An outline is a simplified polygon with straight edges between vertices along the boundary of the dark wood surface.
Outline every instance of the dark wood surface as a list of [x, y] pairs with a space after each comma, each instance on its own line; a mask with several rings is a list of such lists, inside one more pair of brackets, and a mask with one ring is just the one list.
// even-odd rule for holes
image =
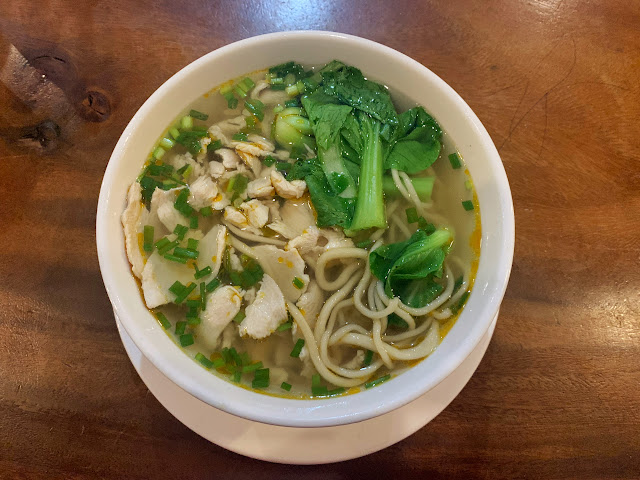
[[[0, 6], [0, 478], [57, 479], [104, 478], [436, 478], [491, 479], [505, 478], [640, 479], [640, 10], [636, 2], [556, 0], [486, 2], [334, 1], [161, 2], [4, 0]], [[512, 188], [516, 215], [516, 245], [513, 271], [493, 340], [476, 374], [455, 401], [437, 418], [414, 435], [385, 450], [358, 460], [319, 467], [282, 466], [240, 457], [202, 439], [174, 419], [147, 390], [130, 363], [120, 341], [98, 268], [94, 229], [99, 186], [109, 155], [124, 127], [143, 101], [178, 69], [211, 50], [248, 36], [287, 29], [327, 29], [358, 35], [384, 43], [422, 62], [455, 88], [477, 113], [499, 148]]]

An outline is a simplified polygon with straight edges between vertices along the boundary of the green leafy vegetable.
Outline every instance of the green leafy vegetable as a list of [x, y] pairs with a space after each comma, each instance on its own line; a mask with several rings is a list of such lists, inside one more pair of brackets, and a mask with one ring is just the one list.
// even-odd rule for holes
[[383, 246], [370, 253], [370, 267], [373, 274], [385, 283], [385, 292], [389, 297], [398, 296], [402, 302], [412, 307], [418, 308], [424, 306], [432, 300], [442, 291], [442, 287], [436, 280], [442, 277], [443, 263], [451, 242], [451, 234], [445, 230], [438, 230], [429, 236], [424, 230], [419, 230], [406, 241]]

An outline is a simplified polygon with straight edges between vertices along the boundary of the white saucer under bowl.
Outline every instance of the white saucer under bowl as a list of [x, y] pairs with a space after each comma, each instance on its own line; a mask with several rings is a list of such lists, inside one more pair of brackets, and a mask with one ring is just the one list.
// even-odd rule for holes
[[151, 392], [168, 411], [186, 426], [204, 438], [226, 449], [245, 456], [267, 461], [288, 464], [319, 464], [343, 461], [363, 456], [383, 449], [404, 439], [424, 426], [442, 411], [459, 393], [466, 384], [478, 366], [490, 342], [497, 320], [497, 315], [473, 351], [456, 370], [435, 387], [414, 401], [386, 414], [356, 423], [331, 427], [303, 428], [276, 426], [252, 421], [232, 415], [208, 405], [185, 391], [172, 382], [164, 375], [144, 356], [131, 339], [116, 316], [119, 332], [128, 355], [141, 378]]

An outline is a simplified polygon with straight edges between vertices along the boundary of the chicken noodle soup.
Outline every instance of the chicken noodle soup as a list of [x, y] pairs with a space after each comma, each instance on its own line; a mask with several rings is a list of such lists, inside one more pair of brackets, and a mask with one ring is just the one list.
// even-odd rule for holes
[[205, 368], [226, 379], [257, 391], [297, 398], [334, 396], [381, 384], [432, 353], [461, 310], [472, 288], [479, 250], [480, 217], [472, 183], [461, 158], [436, 121], [421, 107], [394, 93], [394, 103], [386, 87], [365, 78], [359, 70], [337, 61], [310, 69], [291, 61], [229, 82], [194, 102], [157, 143], [138, 178], [131, 185], [122, 219], [127, 253], [134, 275], [140, 280], [145, 303], [177, 344]]

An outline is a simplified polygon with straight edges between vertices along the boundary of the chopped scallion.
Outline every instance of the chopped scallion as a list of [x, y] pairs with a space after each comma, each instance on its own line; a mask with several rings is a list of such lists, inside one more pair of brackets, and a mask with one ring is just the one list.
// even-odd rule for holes
[[247, 373], [255, 371], [262, 368], [264, 364], [260, 361], [252, 364], [242, 366], [242, 373]]
[[155, 312], [155, 315], [157, 319], [164, 329], [169, 329], [171, 326], [171, 324], [164, 314], [161, 312]]
[[266, 166], [270, 166], [276, 163], [277, 160], [273, 157], [271, 155], [267, 155], [264, 159], [263, 162]]
[[213, 362], [204, 355], [199, 352], [195, 355], [195, 359], [200, 363], [206, 368], [209, 369], [213, 367], [214, 366], [214, 362]]
[[186, 264], [187, 260], [187, 258], [182, 257], [166, 253], [168, 254], [163, 254], [163, 258], [177, 263]]
[[195, 216], [190, 217], [190, 228], [193, 229], [197, 229], [199, 225], [198, 217], [194, 215]]
[[281, 390], [282, 389], [286, 391], [290, 391], [292, 389], [292, 385], [286, 382], [282, 382], [281, 386]]
[[408, 223], [410, 224], [418, 222], [419, 218], [417, 211], [415, 207], [410, 207], [412, 208], [407, 208], [405, 212]]
[[290, 354], [290, 356], [296, 358], [300, 356], [301, 351], [305, 344], [305, 343], [304, 339], [300, 338], [301, 339], [298, 339], [293, 349]]
[[162, 159], [166, 152], [166, 150], [160, 146], [159, 146], [154, 150], [153, 155], [153, 157], [158, 160]]
[[384, 376], [366, 383], [364, 385], [366, 389], [368, 389], [376, 386], [390, 379], [392, 375], [388, 374]]
[[188, 239], [187, 248], [193, 250], [197, 250], [199, 241], [197, 239], [193, 238], [190, 238]]
[[184, 334], [179, 336], [180, 343], [182, 347], [186, 347], [191, 345], [194, 343], [194, 339], [192, 334]]
[[293, 325], [293, 323], [292, 321], [288, 321], [278, 326], [276, 330], [279, 331], [285, 331], [291, 329]]
[[292, 283], [294, 287], [300, 290], [303, 288], [304, 288], [304, 281], [298, 277], [294, 277]]
[[247, 141], [248, 139], [247, 134], [245, 133], [240, 132], [233, 135], [232, 136], [232, 140], [237, 141]]
[[173, 233], [177, 235], [177, 239], [181, 241], [182, 241], [186, 233], [188, 232], [189, 228], [183, 225], [179, 224], [177, 224], [173, 231]]
[[368, 349], [365, 353], [365, 355], [363, 361], [363, 367], [366, 367], [370, 365], [372, 361], [374, 353], [373, 351], [369, 350]]
[[219, 279], [215, 278], [212, 281], [207, 284], [206, 284], [205, 288], [206, 292], [210, 292], [216, 289], [221, 283]]
[[193, 126], [193, 119], [191, 116], [187, 115], [181, 118], [180, 124], [181, 128], [185, 130], [190, 130]]
[[457, 153], [453, 153], [448, 156], [450, 162], [453, 169], [458, 169], [461, 167], [461, 163], [459, 155]]
[[187, 323], [188, 322], [182, 321], [180, 321], [176, 323], [175, 329], [175, 333], [176, 335], [180, 335], [184, 334]]
[[372, 246], [374, 242], [374, 241], [370, 239], [367, 239], [360, 242], [356, 243], [356, 247], [366, 249]]
[[172, 148], [175, 144], [174, 140], [169, 139], [171, 138], [165, 137], [164, 138], [160, 140], [159, 145], [168, 150]]
[[183, 292], [186, 287], [187, 286], [183, 285], [180, 281], [175, 281], [168, 290], [175, 295], [178, 296]]
[[[186, 299], [196, 287], [196, 283], [190, 282], [183, 290], [174, 300], [174, 304], [179, 304], [185, 301]], [[185, 261], [186, 263], [186, 258]]]
[[149, 225], [145, 225], [143, 229], [143, 247], [144, 251], [149, 252], [153, 251], [154, 228], [153, 226]]
[[209, 116], [207, 114], [191, 109], [189, 115], [192, 117], [199, 120], [205, 121], [207, 120]]
[[207, 276], [211, 274], [212, 270], [210, 266], [208, 266], [203, 269], [199, 270], [198, 269], [194, 275], [194, 279], [199, 279]]
[[177, 139], [180, 135], [180, 131], [176, 128], [174, 127], [168, 130], [171, 136], [175, 139]]
[[467, 211], [471, 211], [474, 210], [474, 205], [472, 201], [470, 200], [465, 200], [467, 201], [463, 201], [462, 204], [463, 208]]
[[212, 215], [213, 214], [213, 210], [211, 206], [207, 206], [200, 209], [199, 212], [203, 217], [208, 217]]
[[240, 324], [246, 317], [246, 315], [244, 311], [240, 311], [234, 316], [233, 321], [236, 323]]

